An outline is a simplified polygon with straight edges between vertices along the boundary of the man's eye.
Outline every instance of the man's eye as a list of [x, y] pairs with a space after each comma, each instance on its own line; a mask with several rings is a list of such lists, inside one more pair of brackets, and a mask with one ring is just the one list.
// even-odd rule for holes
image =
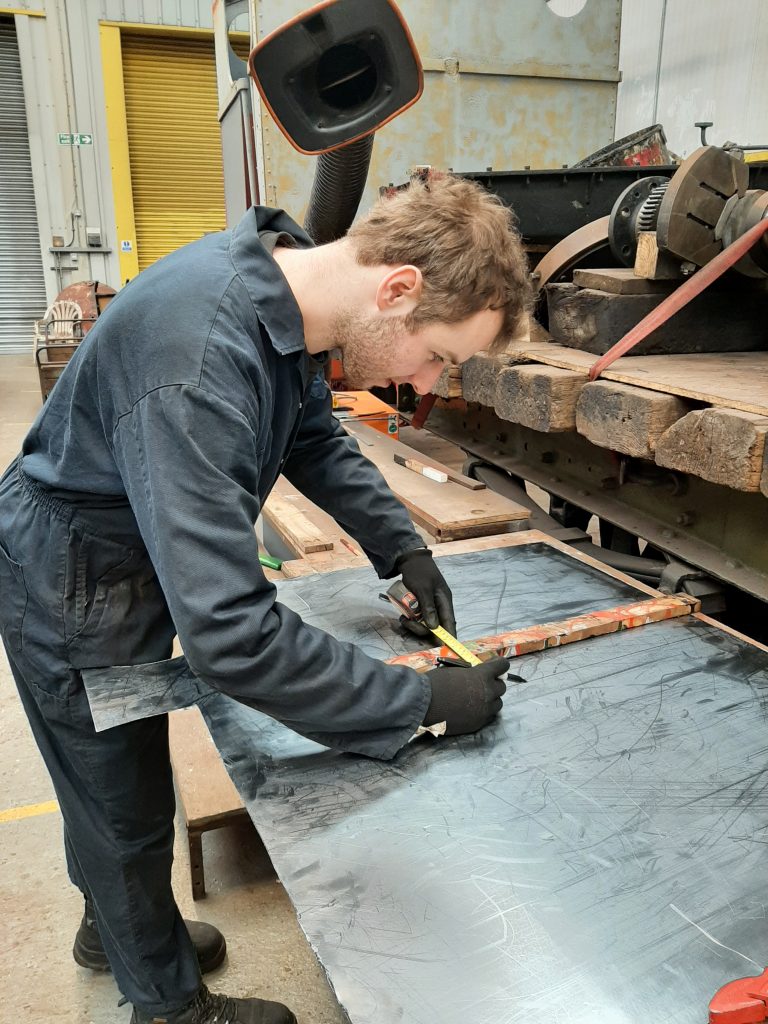
[[432, 362], [436, 362], [445, 363], [445, 358], [440, 355], [436, 353], [432, 353], [431, 360]]

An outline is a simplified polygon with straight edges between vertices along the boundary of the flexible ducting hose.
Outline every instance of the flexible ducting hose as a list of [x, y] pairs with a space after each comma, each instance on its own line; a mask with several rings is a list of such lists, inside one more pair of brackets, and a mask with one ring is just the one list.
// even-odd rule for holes
[[371, 134], [344, 147], [319, 156], [303, 227], [316, 244], [324, 244], [342, 237], [351, 225], [357, 212], [365, 186], [371, 158], [374, 136]]

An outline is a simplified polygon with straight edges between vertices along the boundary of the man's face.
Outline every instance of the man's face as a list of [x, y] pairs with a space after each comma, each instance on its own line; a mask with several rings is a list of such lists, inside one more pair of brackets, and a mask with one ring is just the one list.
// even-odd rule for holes
[[347, 382], [353, 389], [366, 389], [373, 386], [385, 387], [391, 384], [410, 383], [420, 395], [430, 391], [446, 364], [463, 362], [478, 352], [488, 348], [501, 329], [502, 313], [497, 310], [483, 310], [456, 324], [429, 323], [411, 332], [405, 327], [405, 316], [368, 316], [358, 311], [347, 309], [338, 313], [333, 325], [332, 341], [342, 349], [344, 371]]

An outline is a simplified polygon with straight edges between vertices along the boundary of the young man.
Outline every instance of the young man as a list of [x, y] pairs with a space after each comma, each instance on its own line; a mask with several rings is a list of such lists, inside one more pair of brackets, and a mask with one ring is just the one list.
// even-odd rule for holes
[[474, 669], [439, 669], [426, 675], [384, 664], [312, 627], [275, 600], [275, 589], [260, 570], [254, 521], [280, 472], [359, 540], [382, 579], [401, 574], [430, 621], [456, 632], [450, 590], [398, 500], [331, 415], [331, 399], [315, 360], [329, 347], [341, 348], [348, 379], [358, 387], [407, 381], [427, 393], [446, 362], [459, 363], [509, 336], [529, 297], [525, 261], [508, 211], [475, 184], [447, 177], [383, 200], [339, 242], [317, 248], [283, 212], [253, 207], [234, 230], [203, 238], [160, 261], [123, 289], [81, 344], [0, 484], [0, 629], [14, 677], [61, 806], [70, 878], [85, 895], [86, 909], [73, 949], [78, 964], [112, 970], [138, 1024], [158, 1020], [187, 1024], [289, 1024], [296, 1019], [282, 1004], [210, 995], [199, 976], [224, 960], [225, 940], [214, 927], [181, 920], [171, 889], [174, 800], [165, 715], [95, 733], [81, 676], [82, 669], [167, 660], [177, 633], [192, 670], [210, 685], [328, 746], [391, 759], [421, 725], [445, 721], [449, 734], [475, 731], [501, 710], [503, 658]]

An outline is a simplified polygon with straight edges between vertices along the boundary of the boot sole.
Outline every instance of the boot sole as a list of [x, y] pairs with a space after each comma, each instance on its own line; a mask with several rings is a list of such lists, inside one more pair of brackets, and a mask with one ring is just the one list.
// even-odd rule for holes
[[[91, 950], [76, 941], [73, 948], [73, 958], [78, 965], [86, 969], [99, 973], [111, 973], [111, 968], [105, 953]], [[222, 937], [222, 944], [206, 962], [199, 961], [201, 974], [207, 974], [217, 969], [225, 960], [227, 951], [226, 940]]]

